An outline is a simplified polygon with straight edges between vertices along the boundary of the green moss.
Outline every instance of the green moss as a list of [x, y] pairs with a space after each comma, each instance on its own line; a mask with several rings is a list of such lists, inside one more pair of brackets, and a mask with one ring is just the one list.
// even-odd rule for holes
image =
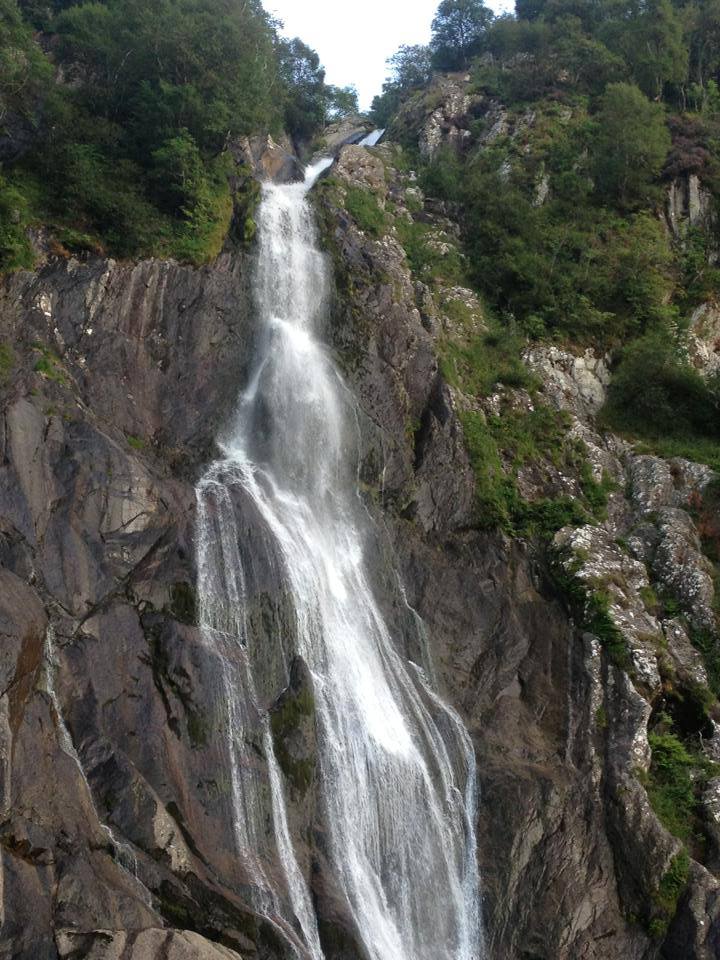
[[[703, 848], [705, 840], [700, 798], [707, 780], [719, 773], [720, 767], [710, 761], [694, 745], [692, 740], [684, 742], [676, 732], [672, 717], [663, 713], [655, 730], [648, 735], [652, 753], [652, 762], [648, 772], [642, 779], [654, 811], [667, 830], [686, 844]], [[701, 720], [710, 704], [703, 691], [688, 691], [687, 695], [694, 700], [687, 709], [692, 709]]]
[[610, 613], [610, 596], [602, 590], [588, 593], [585, 607], [584, 628], [598, 638], [614, 664], [628, 673], [632, 668], [632, 662], [627, 642], [615, 624]]
[[238, 172], [239, 179], [235, 191], [233, 200], [234, 204], [233, 230], [232, 237], [239, 246], [250, 246], [256, 234], [257, 228], [255, 216], [262, 194], [260, 183], [253, 176], [249, 167], [242, 167]]
[[270, 719], [274, 745], [279, 765], [292, 787], [302, 795], [306, 792], [312, 780], [315, 767], [314, 758], [297, 759], [291, 756], [287, 746], [288, 739], [299, 726], [314, 716], [315, 704], [312, 692], [307, 686], [296, 693], [288, 693], [279, 705], [272, 711]]
[[13, 350], [8, 344], [0, 343], [0, 385], [4, 385], [8, 383], [15, 364], [15, 358]]
[[447, 244], [448, 249], [443, 250], [438, 245], [444, 242], [437, 237], [437, 228], [425, 223], [401, 218], [396, 221], [397, 237], [405, 252], [414, 275], [425, 282], [440, 281], [450, 284], [462, 284], [467, 280], [461, 251], [453, 244]]
[[648, 925], [648, 931], [653, 938], [660, 939], [665, 935], [670, 924], [676, 913], [679, 900], [687, 886], [689, 875], [690, 860], [687, 850], [683, 850], [673, 858], [667, 871], [662, 878], [658, 887], [652, 896], [653, 906], [657, 912], [651, 919]]
[[600, 482], [595, 481], [590, 463], [586, 459], [581, 466], [580, 483], [583, 495], [588, 504], [593, 515], [597, 520], [602, 521], [607, 518], [607, 507], [609, 496], [617, 487], [611, 476], [603, 470]]
[[579, 452], [576, 446], [567, 443], [569, 420], [566, 414], [539, 404], [534, 410], [528, 412], [510, 411], [501, 416], [485, 417], [480, 412], [466, 411], [460, 414], [468, 455], [476, 478], [477, 520], [480, 527], [488, 529], [499, 527], [514, 535], [549, 541], [558, 530], [567, 525], [577, 526], [592, 521], [592, 515], [581, 501], [570, 496], [544, 497], [529, 502], [520, 495], [517, 484], [518, 469], [532, 462], [539, 465], [550, 462], [561, 468], [572, 469]]
[[531, 462], [546, 459], [559, 466], [567, 449], [565, 442], [571, 421], [567, 412], [555, 410], [545, 405], [537, 405], [534, 409], [527, 412], [509, 410], [502, 415], [488, 418], [488, 426], [496, 441], [505, 454], [511, 457], [514, 465], [519, 466]]
[[31, 218], [30, 204], [27, 197], [18, 183], [10, 182], [0, 174], [0, 271], [11, 271], [23, 268], [32, 269], [35, 257], [28, 235]]
[[41, 354], [34, 364], [34, 371], [40, 374], [46, 379], [60, 384], [66, 386], [69, 384], [69, 379], [63, 367], [60, 359], [46, 346], [38, 342], [33, 344], [33, 349]]
[[582, 563], [582, 558], [575, 556], [570, 557], [564, 550], [554, 555], [550, 568], [551, 576], [558, 592], [568, 605], [571, 613], [579, 627], [597, 637], [609, 658], [617, 667], [628, 672], [632, 672], [632, 661], [627, 643], [612, 619], [610, 611], [610, 597], [603, 589], [594, 589], [577, 576], [577, 572]]
[[706, 669], [710, 689], [716, 697], [720, 699], [720, 640], [717, 634], [706, 631], [692, 630], [689, 635], [693, 645], [701, 652]]
[[646, 787], [652, 807], [664, 826], [674, 835], [685, 842], [689, 841], [693, 834], [693, 824], [696, 802], [691, 772], [694, 766], [694, 760], [680, 740], [672, 733], [651, 734], [649, 740], [652, 751], [652, 762]]
[[379, 237], [386, 231], [388, 223], [386, 215], [380, 206], [375, 194], [371, 190], [352, 186], [346, 188], [344, 204], [346, 209], [361, 230], [375, 237]]
[[656, 615], [660, 610], [660, 602], [654, 589], [649, 585], [640, 588], [639, 593], [645, 607], [652, 615]]
[[128, 444], [134, 449], [138, 451], [144, 450], [146, 446], [146, 442], [141, 438], [127, 433], [126, 437]]

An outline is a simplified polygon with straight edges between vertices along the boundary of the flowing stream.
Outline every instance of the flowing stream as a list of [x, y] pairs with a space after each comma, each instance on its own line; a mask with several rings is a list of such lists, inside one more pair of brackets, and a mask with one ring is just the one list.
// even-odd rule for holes
[[[298, 957], [324, 960], [312, 897], [290, 825], [292, 820], [263, 694], [268, 661], [276, 662], [286, 685], [294, 656], [305, 660], [312, 683], [318, 758], [318, 817], [322, 823], [325, 866], [336, 902], [341, 903], [362, 952], [370, 960], [476, 960], [483, 956], [474, 829], [476, 808], [474, 752], [459, 717], [434, 694], [423, 671], [404, 658], [402, 637], [393, 637], [373, 590], [365, 558], [377, 533], [357, 493], [358, 430], [356, 405], [316, 332], [324, 320], [328, 287], [325, 259], [318, 247], [307, 191], [331, 161], [326, 159], [308, 169], [304, 183], [265, 186], [258, 215], [259, 249], [254, 286], [260, 324], [258, 361], [232, 422], [219, 441], [223, 457], [211, 465], [197, 487], [200, 615], [204, 636], [224, 664], [222, 689], [237, 856], [256, 891], [256, 908], [282, 925]], [[273, 571], [287, 599], [290, 627], [264, 646], [255, 641], [249, 615], [262, 576], [259, 570]], [[256, 761], [258, 744], [268, 768], [263, 772]]]

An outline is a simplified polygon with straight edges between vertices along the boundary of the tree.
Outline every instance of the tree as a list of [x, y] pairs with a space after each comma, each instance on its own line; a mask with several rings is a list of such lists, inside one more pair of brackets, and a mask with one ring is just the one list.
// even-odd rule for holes
[[326, 87], [326, 107], [327, 119], [334, 121], [355, 114], [359, 113], [358, 94], [355, 86], [339, 87], [330, 85]]
[[325, 75], [317, 53], [298, 38], [287, 41], [280, 40], [278, 46], [281, 78], [285, 86], [285, 125], [292, 137], [298, 141], [308, 141], [316, 130], [324, 124], [326, 116], [326, 98]]
[[597, 131], [595, 147], [595, 175], [599, 191], [626, 208], [632, 208], [651, 198], [653, 193], [653, 182], [659, 175], [671, 145], [671, 138], [667, 127], [664, 109], [661, 104], [651, 103], [637, 86], [625, 83], [614, 83], [607, 86], [597, 118]]
[[467, 68], [471, 57], [479, 52], [487, 28], [494, 18], [493, 12], [480, 0], [443, 0], [439, 6], [432, 24], [432, 37], [430, 46], [433, 54], [433, 65], [440, 70], [459, 70]]
[[685, 22], [689, 47], [690, 65], [690, 78], [699, 89], [701, 105], [705, 103], [708, 84], [720, 68], [720, 0], [705, 0], [699, 3], [691, 3], [685, 10]]
[[680, 86], [685, 82], [688, 71], [688, 51], [684, 41], [681, 19], [669, 0], [647, 0], [634, 30], [629, 31], [631, 44], [627, 52], [627, 57], [637, 83], [648, 96], [659, 99], [666, 85]]
[[0, 0], [0, 130], [9, 113], [27, 116], [35, 110], [38, 98], [51, 86], [52, 70], [40, 49], [33, 41], [30, 31], [22, 21], [16, 3], [12, 0]]
[[373, 99], [370, 113], [373, 120], [378, 126], [385, 126], [410, 92], [426, 85], [432, 77], [432, 61], [430, 47], [419, 45], [409, 46], [404, 44], [386, 62], [391, 71], [383, 86], [383, 92]]
[[403, 45], [388, 59], [387, 64], [392, 70], [388, 82], [403, 91], [409, 90], [421, 87], [428, 83], [432, 76], [432, 61], [430, 48], [422, 45]]

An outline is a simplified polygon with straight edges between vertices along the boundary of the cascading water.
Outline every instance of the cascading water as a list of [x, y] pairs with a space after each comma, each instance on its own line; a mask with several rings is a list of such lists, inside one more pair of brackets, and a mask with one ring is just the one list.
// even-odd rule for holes
[[[268, 659], [279, 660], [286, 684], [292, 659], [301, 656], [309, 670], [313, 689], [318, 758], [320, 808], [331, 880], [369, 960], [474, 960], [482, 956], [474, 825], [476, 810], [474, 753], [462, 722], [431, 690], [423, 672], [403, 658], [373, 594], [364, 558], [375, 531], [357, 494], [355, 472], [358, 459], [355, 404], [314, 331], [323, 315], [328, 284], [324, 258], [317, 246], [312, 211], [305, 195], [330, 159], [309, 168], [304, 184], [265, 185], [258, 217], [259, 251], [255, 281], [261, 340], [257, 366], [231, 425], [220, 442], [224, 458], [214, 463], [197, 486], [200, 618], [205, 638], [221, 659], [237, 855], [257, 892], [256, 908], [283, 926], [298, 956], [323, 957], [310, 891], [293, 846], [281, 773], [276, 759], [267, 708], [259, 693]], [[288, 596], [292, 625], [273, 650], [259, 647], [247, 622], [258, 564], [274, 571]], [[263, 776], [253, 752], [251, 729], [261, 745], [270, 776]], [[247, 541], [248, 513], [258, 534]], [[266, 810], [271, 814], [273, 831], [266, 830]], [[268, 865], [280, 861], [284, 877]]]

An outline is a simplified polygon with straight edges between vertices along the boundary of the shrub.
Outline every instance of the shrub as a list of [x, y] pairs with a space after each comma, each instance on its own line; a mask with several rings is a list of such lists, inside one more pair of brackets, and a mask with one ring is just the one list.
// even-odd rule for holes
[[662, 454], [686, 456], [714, 465], [720, 464], [720, 421], [718, 417], [720, 398], [717, 387], [705, 381], [680, 354], [668, 336], [653, 334], [639, 339], [626, 348], [609, 387], [607, 403], [602, 413], [603, 422], [612, 428], [647, 440]]
[[345, 198], [345, 206], [348, 212], [353, 218], [360, 229], [372, 236], [380, 236], [385, 232], [387, 225], [387, 219], [374, 194], [371, 190], [352, 186], [346, 189]]

